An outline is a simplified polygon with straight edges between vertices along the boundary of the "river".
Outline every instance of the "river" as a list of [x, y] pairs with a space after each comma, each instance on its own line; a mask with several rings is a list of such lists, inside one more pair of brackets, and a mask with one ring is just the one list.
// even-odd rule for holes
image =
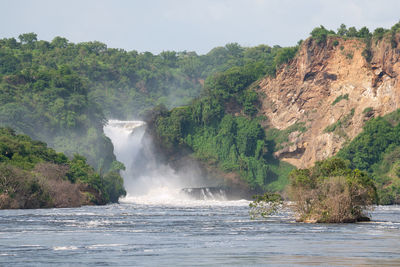
[[18, 210], [0, 210], [0, 266], [77, 266], [81, 265], [94, 266], [209, 266], [213, 265], [250, 266], [264, 265], [285, 266], [301, 265], [306, 266], [320, 265], [339, 266], [400, 266], [399, 246], [400, 242], [400, 206], [377, 207], [372, 213], [373, 222], [350, 224], [307, 224], [294, 222], [290, 213], [284, 212], [267, 220], [255, 221], [249, 219], [247, 201], [192, 201], [165, 205], [132, 203], [62, 209]]
[[[77, 208], [29, 210], [0, 210], [0, 266], [213, 266], [252, 266], [263, 265], [286, 266], [300, 265], [307, 266], [319, 265], [340, 266], [400, 266], [400, 206], [377, 207], [371, 212], [372, 222], [349, 224], [312, 224], [296, 223], [290, 211], [283, 211], [265, 220], [249, 220], [249, 201], [243, 200], [228, 201], [224, 193], [219, 194], [212, 180], [201, 177], [193, 166], [178, 172], [159, 162], [151, 147], [151, 140], [144, 140], [145, 123], [138, 121], [112, 121], [103, 129], [113, 142], [117, 159], [125, 164], [126, 169], [122, 174], [128, 195], [117, 204], [102, 206], [88, 206]], [[196, 192], [196, 200], [190, 193]]]

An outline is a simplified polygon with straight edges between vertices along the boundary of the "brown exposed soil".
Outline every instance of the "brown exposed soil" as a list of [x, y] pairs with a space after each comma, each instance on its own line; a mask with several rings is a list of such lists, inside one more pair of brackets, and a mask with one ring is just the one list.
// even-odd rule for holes
[[[336, 154], [345, 142], [352, 139], [361, 132], [363, 126], [368, 119], [386, 114], [400, 108], [400, 87], [398, 78], [400, 73], [400, 47], [392, 48], [390, 40], [384, 39], [378, 42], [372, 41], [372, 59], [369, 64], [362, 54], [366, 44], [362, 41], [355, 39], [346, 40], [331, 36], [324, 45], [317, 44], [310, 38], [303, 42], [296, 57], [287, 65], [278, 70], [275, 78], [267, 77], [259, 83], [259, 89], [262, 104], [260, 114], [268, 117], [269, 126], [283, 130], [296, 123], [305, 122], [306, 132], [290, 136], [288, 144], [280, 151], [276, 152], [277, 157], [294, 165], [302, 168], [311, 166], [315, 161], [324, 159]], [[331, 132], [325, 129], [341, 120], [341, 125]], [[340, 43], [334, 47], [335, 39]], [[342, 100], [333, 104], [338, 98]]]

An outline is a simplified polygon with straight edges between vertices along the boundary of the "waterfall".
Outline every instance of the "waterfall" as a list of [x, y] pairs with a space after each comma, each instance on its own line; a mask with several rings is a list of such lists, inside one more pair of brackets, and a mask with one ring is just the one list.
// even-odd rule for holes
[[124, 176], [131, 176], [130, 170], [132, 169], [132, 165], [141, 147], [141, 141], [143, 137], [145, 130], [145, 123], [142, 121], [128, 121], [110, 120], [104, 128], [104, 132], [111, 140], [114, 146], [114, 152], [116, 155], [118, 161], [123, 162], [127, 170], [124, 172]]
[[182, 193], [187, 195], [194, 199], [201, 200], [226, 200], [227, 198], [227, 194], [226, 196], [227, 191], [226, 189], [218, 187], [202, 187], [198, 188], [183, 188], [181, 191]]
[[[184, 170], [177, 172], [167, 164], [160, 163], [155, 152], [152, 148], [150, 137], [145, 135], [146, 125], [143, 121], [129, 121], [109, 120], [107, 124], [104, 128], [104, 132], [111, 140], [114, 146], [114, 152], [118, 161], [122, 162], [125, 166], [126, 170], [121, 172], [127, 192], [127, 197], [120, 199], [120, 202], [149, 203], [160, 203], [180, 201], [197, 200], [225, 200], [226, 198], [222, 188], [215, 189], [210, 187], [210, 181], [201, 176], [194, 166], [189, 166]], [[193, 192], [202, 192], [201, 196], [197, 193], [191, 194], [188, 190], [193, 188]], [[202, 190], [198, 191], [199, 187]]]

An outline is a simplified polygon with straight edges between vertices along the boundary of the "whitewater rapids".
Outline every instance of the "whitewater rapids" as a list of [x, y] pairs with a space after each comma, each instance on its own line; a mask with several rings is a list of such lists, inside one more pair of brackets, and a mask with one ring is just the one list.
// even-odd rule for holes
[[[155, 205], [176, 205], [180, 206], [201, 205], [226, 205], [227, 199], [225, 192], [216, 190], [210, 190], [206, 180], [199, 176], [196, 170], [188, 168], [188, 170], [178, 173], [168, 165], [159, 162], [155, 153], [152, 148], [151, 140], [145, 136], [146, 123], [142, 121], [131, 121], [109, 120], [104, 129], [106, 136], [110, 138], [114, 146], [114, 152], [118, 161], [122, 162], [125, 166], [127, 170], [120, 172], [124, 180], [124, 185], [127, 191], [127, 195], [119, 200], [120, 203], [131, 203]], [[229, 205], [248, 205], [249, 201], [243, 200], [237, 201], [229, 201]], [[190, 195], [193, 189], [198, 191], [196, 198]], [[203, 195], [199, 200], [198, 194]]]

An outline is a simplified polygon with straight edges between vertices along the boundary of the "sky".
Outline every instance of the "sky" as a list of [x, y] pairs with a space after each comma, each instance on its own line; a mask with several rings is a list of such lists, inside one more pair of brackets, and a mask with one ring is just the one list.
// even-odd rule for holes
[[147, 51], [158, 54], [162, 51], [172, 50], [177, 51], [195, 51], [199, 54], [205, 54], [213, 48], [237, 41], [241, 46], [255, 46], [259, 44], [293, 46], [301, 39], [306, 39], [313, 28], [323, 24], [326, 28], [336, 30], [342, 23], [359, 28], [366, 26], [371, 30], [380, 27], [389, 28], [400, 20], [400, 0], [195, 0], [50, 0], [2, 0], [0, 12], [0, 38], [18, 37], [21, 33], [33, 32], [38, 35], [38, 39], [50, 41], [57, 36], [62, 36], [75, 43], [93, 41], [103, 42], [109, 47], [142, 52]]

